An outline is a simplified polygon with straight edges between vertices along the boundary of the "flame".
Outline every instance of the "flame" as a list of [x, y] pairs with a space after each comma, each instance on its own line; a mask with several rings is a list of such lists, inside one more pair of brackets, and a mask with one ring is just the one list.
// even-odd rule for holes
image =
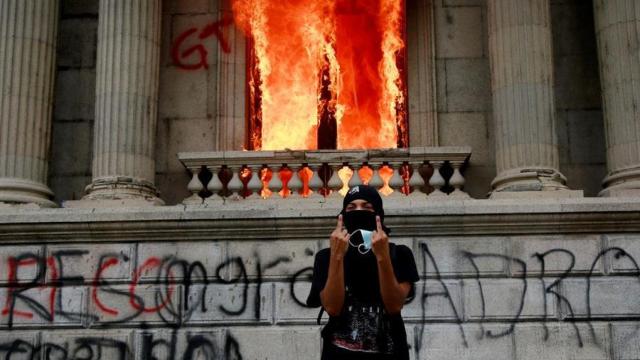
[[[255, 150], [308, 149], [324, 148], [333, 146], [339, 149], [364, 148], [393, 148], [407, 145], [406, 120], [406, 87], [403, 79], [404, 49], [404, 0], [233, 0], [234, 20], [248, 36], [251, 44], [248, 77], [250, 122], [253, 128], [249, 138], [250, 147]], [[318, 134], [335, 137], [334, 141], [319, 141]]]

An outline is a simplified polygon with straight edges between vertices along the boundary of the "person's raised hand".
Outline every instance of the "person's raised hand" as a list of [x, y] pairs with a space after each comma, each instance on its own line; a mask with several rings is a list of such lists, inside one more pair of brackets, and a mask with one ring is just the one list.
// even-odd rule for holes
[[378, 260], [386, 258], [384, 257], [389, 257], [389, 240], [388, 236], [384, 231], [382, 227], [380, 216], [376, 216], [376, 229], [372, 235], [372, 250]]
[[338, 217], [336, 228], [333, 231], [330, 236], [330, 242], [331, 256], [339, 260], [341, 260], [347, 252], [349, 244], [349, 235], [346, 229], [344, 229], [343, 222], [343, 218], [341, 213]]

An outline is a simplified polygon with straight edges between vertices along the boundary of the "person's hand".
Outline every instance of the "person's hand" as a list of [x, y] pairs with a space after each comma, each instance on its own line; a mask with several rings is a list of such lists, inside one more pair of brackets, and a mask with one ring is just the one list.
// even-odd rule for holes
[[330, 236], [330, 242], [331, 256], [337, 259], [337, 260], [341, 260], [347, 252], [349, 244], [349, 238], [350, 236], [347, 231], [343, 226], [343, 221], [342, 214], [338, 215], [338, 219], [336, 227], [333, 231]]
[[372, 250], [378, 260], [384, 259], [389, 257], [389, 240], [388, 236], [384, 231], [382, 227], [380, 216], [376, 216], [376, 229], [372, 235]]

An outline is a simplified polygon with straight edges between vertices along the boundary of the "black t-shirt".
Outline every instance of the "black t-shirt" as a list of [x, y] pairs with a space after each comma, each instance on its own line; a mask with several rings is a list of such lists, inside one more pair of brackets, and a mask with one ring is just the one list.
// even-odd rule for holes
[[[322, 360], [356, 359], [377, 360], [409, 360], [408, 348], [404, 323], [400, 314], [390, 315], [385, 312], [381, 297], [376, 259], [372, 251], [364, 255], [359, 253], [356, 248], [350, 247], [344, 259], [345, 283], [345, 305], [340, 316], [330, 317], [328, 323], [322, 330], [323, 343]], [[412, 251], [407, 246], [390, 243], [390, 252], [393, 269], [398, 282], [411, 282], [411, 288], [407, 300], [411, 300], [415, 293], [415, 284], [419, 279]], [[306, 304], [311, 307], [321, 307], [320, 294], [327, 280], [330, 257], [330, 248], [319, 250], [315, 257], [312, 285]]]

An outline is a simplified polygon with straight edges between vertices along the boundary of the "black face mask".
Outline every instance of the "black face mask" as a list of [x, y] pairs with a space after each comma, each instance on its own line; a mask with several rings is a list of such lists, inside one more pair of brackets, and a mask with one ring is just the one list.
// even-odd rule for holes
[[376, 213], [370, 211], [362, 210], [353, 210], [344, 213], [343, 218], [344, 224], [349, 234], [350, 234], [359, 229], [374, 231], [377, 227], [376, 220]]

